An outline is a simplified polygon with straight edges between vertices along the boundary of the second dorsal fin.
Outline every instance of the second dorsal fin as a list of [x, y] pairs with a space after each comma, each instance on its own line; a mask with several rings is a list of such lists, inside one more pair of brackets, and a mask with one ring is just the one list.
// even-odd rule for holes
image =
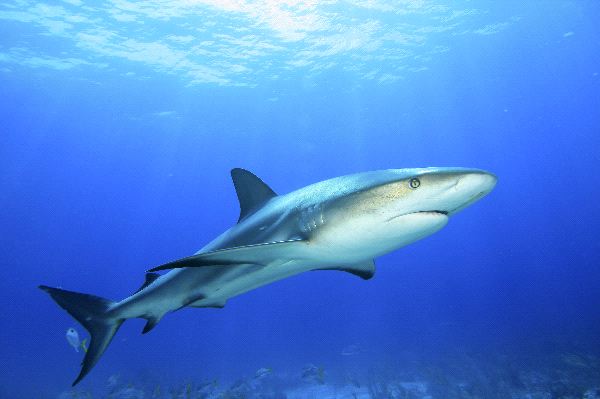
[[231, 171], [232, 178], [238, 198], [240, 206], [240, 214], [238, 222], [242, 220], [261, 206], [265, 204], [269, 200], [277, 195], [272, 189], [259, 178], [247, 170], [239, 168], [236, 168]]
[[142, 290], [148, 286], [152, 283], [159, 277], [160, 277], [160, 274], [154, 273], [146, 273], [144, 282], [136, 292], [136, 293]]

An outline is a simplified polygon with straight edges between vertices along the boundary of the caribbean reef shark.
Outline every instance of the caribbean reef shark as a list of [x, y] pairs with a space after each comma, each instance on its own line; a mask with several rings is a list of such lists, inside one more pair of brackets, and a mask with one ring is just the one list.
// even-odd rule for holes
[[[285, 195], [278, 195], [258, 177], [243, 169], [233, 169], [231, 174], [241, 209], [238, 222], [195, 254], [152, 269], [148, 272], [141, 288], [125, 299], [115, 302], [95, 296], [44, 286], [39, 287], [46, 292], [90, 333], [91, 339], [80, 372], [73, 385], [79, 383], [95, 365], [124, 321], [131, 318], [147, 319], [143, 334], [153, 329], [165, 314], [186, 307], [224, 307], [228, 299], [264, 285], [307, 271], [318, 270], [337, 270], [351, 273], [368, 280], [375, 274], [374, 259], [437, 232], [447, 224], [449, 217], [488, 194], [496, 184], [496, 176], [482, 170], [458, 168], [421, 168], [382, 170], [339, 177], [310, 185]], [[154, 272], [161, 270], [171, 270], [163, 275]]]

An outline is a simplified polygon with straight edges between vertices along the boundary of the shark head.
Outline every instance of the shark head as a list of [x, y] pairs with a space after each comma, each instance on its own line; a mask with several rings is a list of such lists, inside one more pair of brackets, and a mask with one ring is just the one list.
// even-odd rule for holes
[[495, 186], [497, 179], [493, 174], [477, 169], [451, 168], [422, 168], [418, 169], [401, 169], [372, 172], [378, 174], [356, 175], [355, 190], [337, 199], [332, 205], [325, 217], [337, 222], [330, 224], [331, 229], [324, 229], [321, 238], [330, 244], [343, 246], [352, 258], [366, 258], [379, 256], [416, 241], [435, 233], [447, 224], [450, 217], [488, 194]]
[[497, 178], [492, 174], [482, 170], [457, 168], [425, 168], [402, 170], [398, 178], [369, 190], [372, 195], [382, 197], [386, 203], [381, 204], [383, 213], [394, 218], [417, 213], [437, 213], [447, 216], [451, 216], [485, 196], [494, 188]]

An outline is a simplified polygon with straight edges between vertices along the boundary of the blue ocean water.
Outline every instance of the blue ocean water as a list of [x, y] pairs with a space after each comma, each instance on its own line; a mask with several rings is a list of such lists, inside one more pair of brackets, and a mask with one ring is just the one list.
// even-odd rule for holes
[[[600, 3], [593, 1], [327, 1], [105, 1], [88, 3], [78, 0], [47, 2], [21, 0], [0, 4], [0, 294], [3, 306], [0, 312], [0, 398], [66, 398], [93, 392], [94, 397], [222, 397], [258, 397], [256, 370], [269, 367], [276, 393], [287, 397], [578, 398], [600, 397], [600, 209], [597, 204], [600, 191]], [[69, 346], [64, 333], [73, 326], [84, 337], [86, 331], [36, 286], [44, 284], [118, 300], [130, 295], [142, 282], [145, 269], [191, 254], [236, 222], [240, 211], [228, 171], [239, 166], [254, 172], [281, 194], [330, 177], [370, 170], [423, 166], [460, 166], [487, 169], [500, 178], [494, 192], [456, 216], [437, 234], [376, 260], [377, 274], [369, 282], [339, 272], [309, 272], [232, 298], [224, 309], [186, 309], [167, 315], [151, 333], [141, 336], [144, 320], [126, 321], [95, 369], [72, 391], [82, 356]], [[321, 368], [324, 381], [306, 381], [301, 376], [309, 363]], [[214, 382], [211, 393], [200, 393], [204, 381]], [[237, 380], [253, 387], [234, 393]]]

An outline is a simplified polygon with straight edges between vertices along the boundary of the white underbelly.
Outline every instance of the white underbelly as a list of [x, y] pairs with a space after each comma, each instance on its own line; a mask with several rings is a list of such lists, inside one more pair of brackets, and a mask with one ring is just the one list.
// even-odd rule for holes
[[313, 248], [313, 256], [323, 263], [346, 265], [357, 263], [381, 256], [435, 233], [447, 224], [448, 216], [437, 213], [413, 213], [382, 221], [368, 216], [351, 218], [346, 222], [325, 226], [315, 234], [311, 241]]

